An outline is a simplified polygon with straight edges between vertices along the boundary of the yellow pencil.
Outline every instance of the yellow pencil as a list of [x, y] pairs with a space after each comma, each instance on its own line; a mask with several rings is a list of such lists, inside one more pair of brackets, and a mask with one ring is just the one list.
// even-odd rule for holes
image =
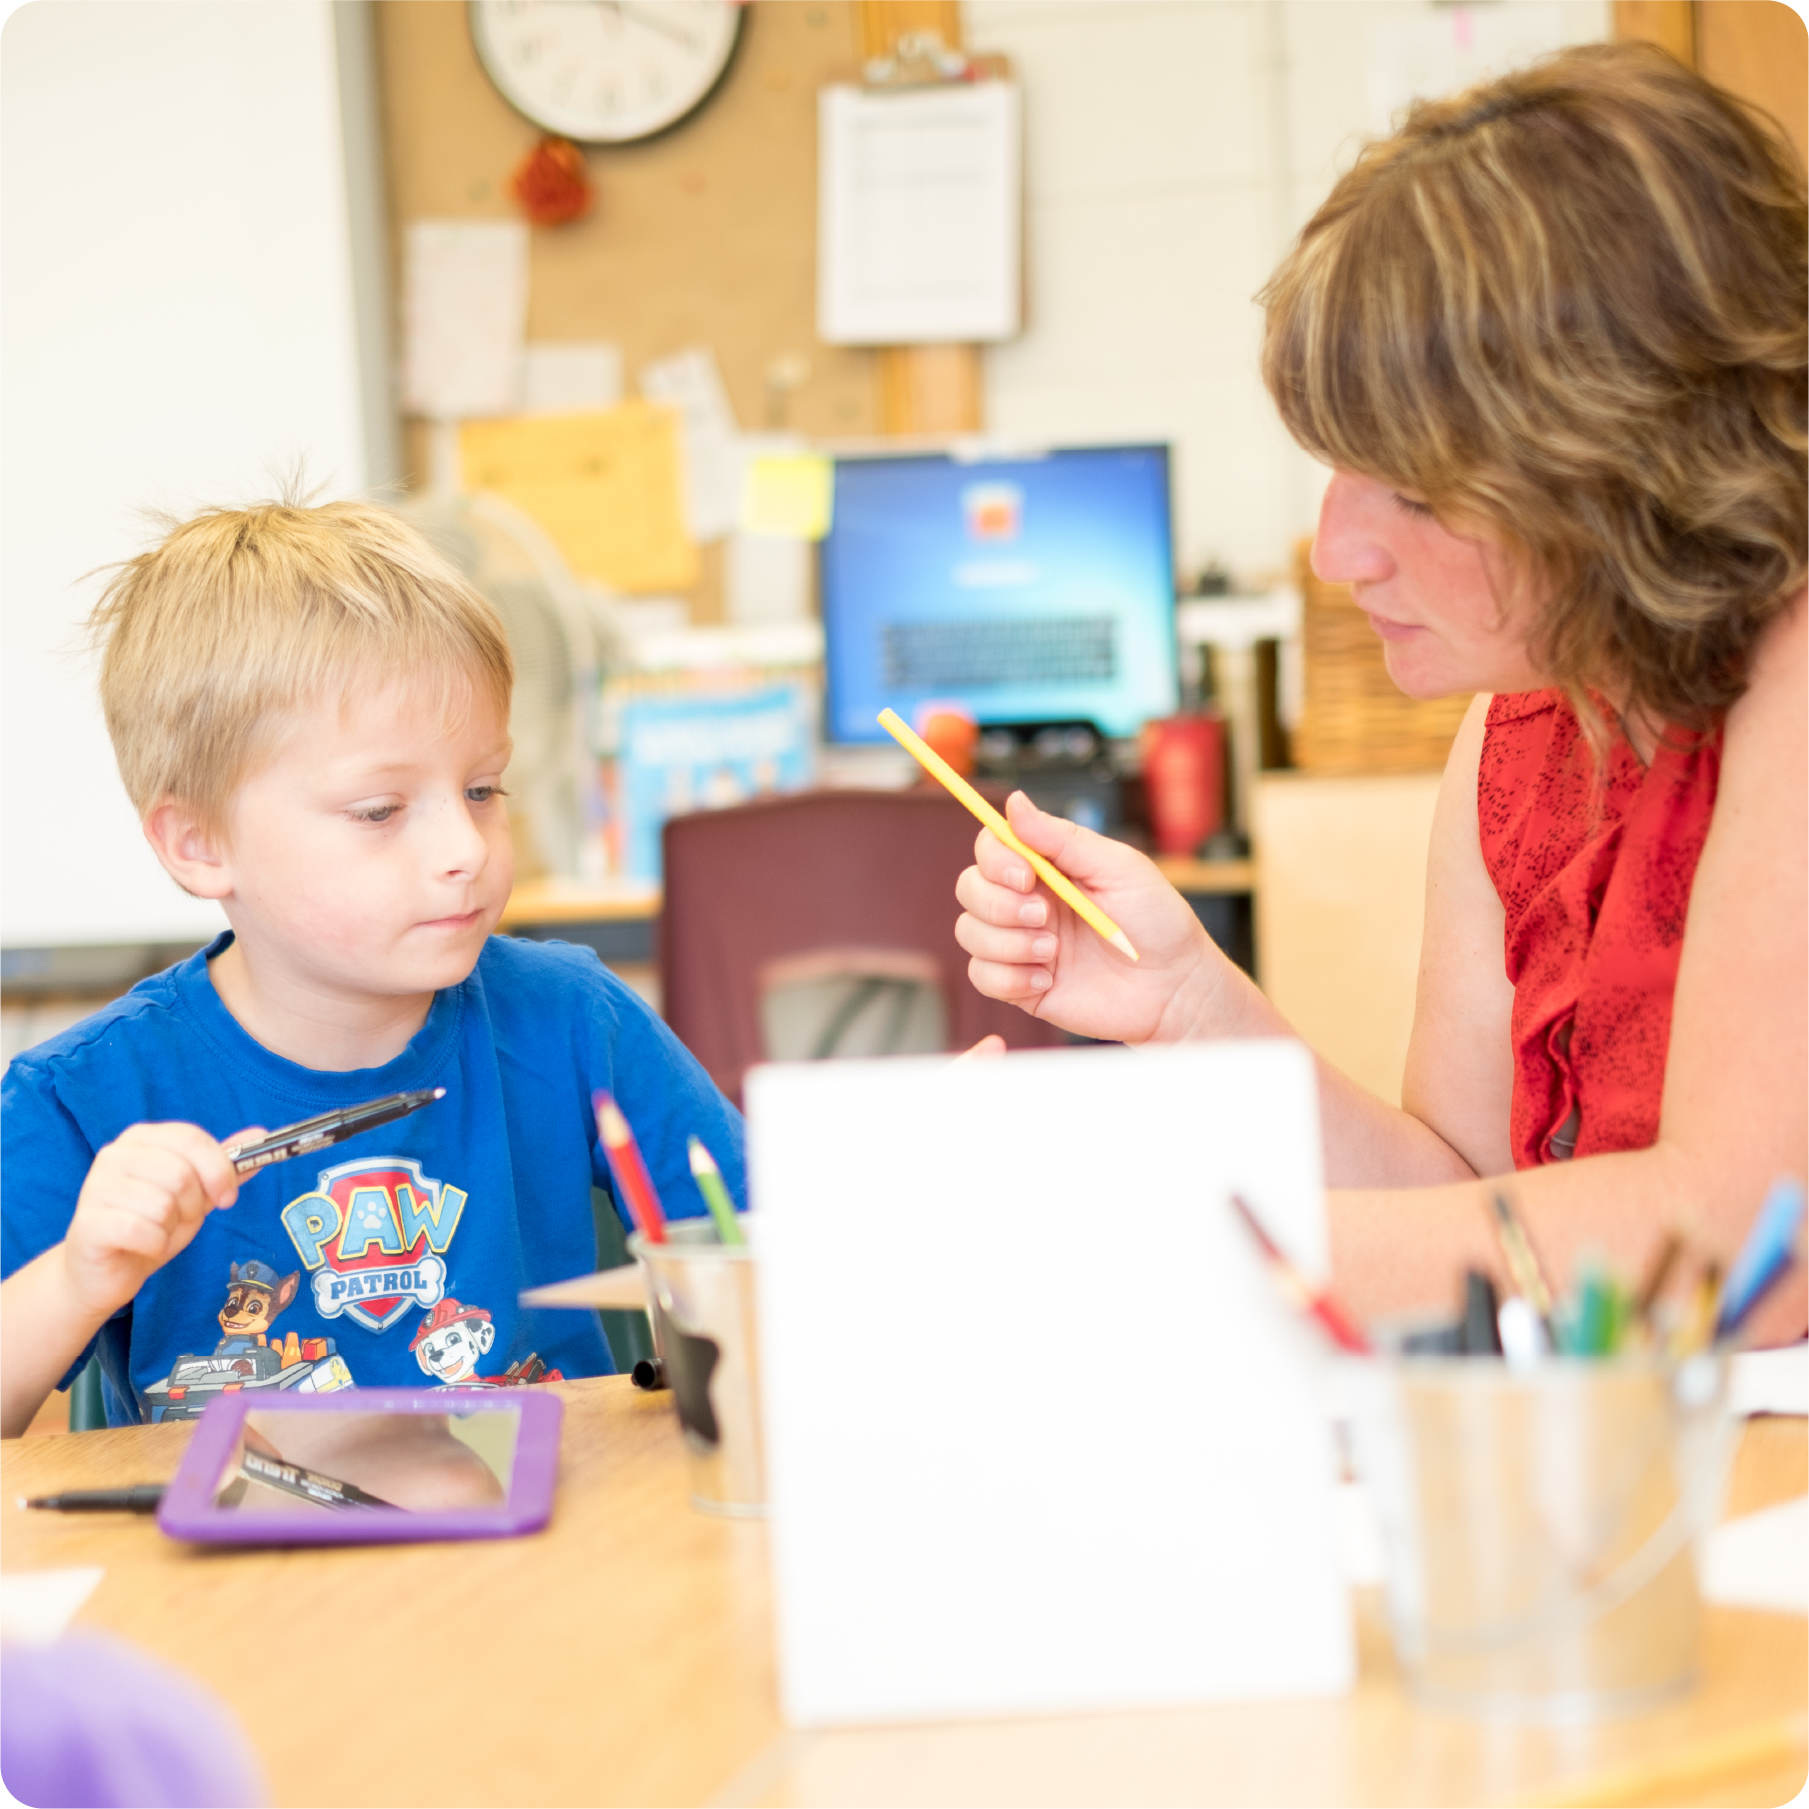
[[1702, 1785], [1720, 1784], [1750, 1771], [1764, 1771], [1793, 1762], [1809, 1747], [1809, 1716], [1789, 1715], [1730, 1733], [1719, 1733], [1660, 1759], [1636, 1760], [1618, 1770], [1510, 1798], [1502, 1809], [1621, 1809], [1684, 1796], [1687, 1790], [1692, 1800]]
[[1028, 848], [1014, 833], [1004, 817], [942, 759], [889, 707], [879, 714], [878, 721], [917, 761], [1007, 846], [1026, 859], [1043, 882], [1106, 941], [1135, 962], [1140, 957], [1124, 932], [1087, 896], [1046, 859]]

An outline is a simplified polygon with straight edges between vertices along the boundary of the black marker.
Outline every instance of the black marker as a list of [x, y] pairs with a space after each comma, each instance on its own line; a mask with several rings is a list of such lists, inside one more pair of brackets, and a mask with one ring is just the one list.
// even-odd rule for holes
[[363, 1104], [334, 1111], [288, 1125], [243, 1148], [227, 1150], [237, 1173], [243, 1176], [268, 1165], [334, 1145], [362, 1131], [399, 1119], [444, 1096], [446, 1090], [442, 1087], [389, 1095]]
[[99, 1512], [110, 1511], [146, 1514], [156, 1512], [164, 1493], [163, 1485], [144, 1484], [123, 1488], [74, 1490], [32, 1499], [20, 1498], [19, 1505], [25, 1508], [66, 1512]]

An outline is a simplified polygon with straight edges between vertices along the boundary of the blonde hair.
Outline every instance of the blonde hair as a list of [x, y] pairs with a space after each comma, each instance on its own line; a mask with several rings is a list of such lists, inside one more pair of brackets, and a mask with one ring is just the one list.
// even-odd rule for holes
[[1755, 639], [1804, 581], [1806, 526], [1805, 398], [1806, 216], [1803, 178], [1774, 124], [1649, 46], [1581, 45], [1453, 98], [1417, 105], [1394, 137], [1369, 145], [1315, 215], [1265, 289], [1264, 379], [1292, 435], [1317, 457], [1422, 497], [1450, 528], [1493, 535], [1550, 593], [1530, 651], [1573, 699], [1612, 686], [1620, 704], [1693, 729], [1711, 726], [1742, 691]]
[[399, 681], [422, 688], [450, 722], [478, 699], [507, 717], [514, 672], [505, 632], [492, 606], [396, 515], [356, 501], [311, 507], [280, 500], [237, 510], [211, 509], [173, 528], [159, 544], [116, 569], [87, 625], [100, 657], [100, 696], [123, 782], [141, 816], [171, 795], [190, 807], [207, 828], [223, 833], [232, 793], [268, 758], [291, 715], [324, 699]]

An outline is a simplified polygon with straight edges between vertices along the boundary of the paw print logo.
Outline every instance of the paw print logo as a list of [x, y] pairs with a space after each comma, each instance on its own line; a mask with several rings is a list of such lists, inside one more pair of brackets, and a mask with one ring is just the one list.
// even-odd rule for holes
[[374, 1234], [385, 1228], [387, 1217], [382, 1208], [372, 1204], [367, 1204], [361, 1208], [361, 1224], [364, 1231]]

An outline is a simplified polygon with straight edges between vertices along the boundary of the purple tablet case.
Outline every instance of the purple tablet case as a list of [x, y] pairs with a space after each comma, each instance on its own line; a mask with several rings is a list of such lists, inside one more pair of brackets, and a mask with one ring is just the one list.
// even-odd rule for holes
[[240, 1426], [248, 1413], [271, 1403], [245, 1394], [217, 1398], [204, 1409], [175, 1478], [166, 1486], [157, 1521], [165, 1534], [194, 1542], [262, 1545], [402, 1543], [515, 1536], [541, 1530], [551, 1515], [564, 1404], [557, 1395], [542, 1389], [354, 1389], [285, 1399], [280, 1412], [344, 1412], [443, 1414], [455, 1412], [514, 1410], [520, 1414], [507, 1499], [498, 1506], [419, 1511], [386, 1508], [350, 1508], [327, 1514], [301, 1506], [295, 1512], [261, 1511], [252, 1516], [216, 1506], [213, 1498], [223, 1470], [239, 1442]]

